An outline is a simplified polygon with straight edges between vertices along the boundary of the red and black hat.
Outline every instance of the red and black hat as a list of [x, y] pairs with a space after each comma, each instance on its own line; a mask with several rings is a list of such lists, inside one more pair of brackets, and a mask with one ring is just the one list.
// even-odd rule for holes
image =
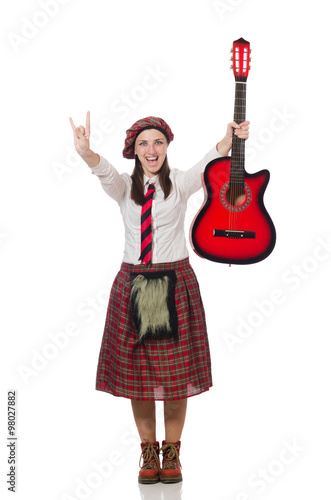
[[161, 131], [165, 136], [169, 144], [173, 140], [174, 136], [170, 128], [166, 122], [162, 119], [154, 116], [150, 116], [139, 120], [132, 125], [126, 132], [125, 146], [123, 152], [123, 157], [130, 159], [134, 159], [135, 156], [134, 151], [134, 145], [136, 137], [145, 129], [156, 129]]

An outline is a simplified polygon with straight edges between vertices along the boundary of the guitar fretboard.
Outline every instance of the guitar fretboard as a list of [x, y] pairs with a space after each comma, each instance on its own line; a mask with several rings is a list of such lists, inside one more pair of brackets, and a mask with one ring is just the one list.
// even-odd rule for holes
[[[232, 144], [231, 162], [230, 179], [230, 185], [238, 186], [244, 188], [245, 162], [245, 140], [238, 138], [234, 133]], [[242, 81], [236, 80], [234, 114], [234, 121], [239, 124], [246, 120], [246, 82]]]

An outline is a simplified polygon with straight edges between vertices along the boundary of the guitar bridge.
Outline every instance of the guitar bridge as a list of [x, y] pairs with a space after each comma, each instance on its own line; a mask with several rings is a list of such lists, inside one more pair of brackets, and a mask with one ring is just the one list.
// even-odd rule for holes
[[255, 237], [255, 231], [248, 231], [232, 230], [228, 229], [226, 230], [218, 229], [214, 229], [213, 232], [213, 236], [218, 237], [223, 237], [235, 239], [254, 239]]

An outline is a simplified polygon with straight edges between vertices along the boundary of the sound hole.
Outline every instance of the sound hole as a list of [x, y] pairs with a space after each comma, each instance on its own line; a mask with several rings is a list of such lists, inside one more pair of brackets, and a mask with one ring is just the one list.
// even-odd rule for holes
[[229, 204], [236, 207], [242, 205], [245, 201], [246, 197], [246, 193], [244, 189], [242, 187], [236, 186], [230, 186], [226, 193], [226, 199]]

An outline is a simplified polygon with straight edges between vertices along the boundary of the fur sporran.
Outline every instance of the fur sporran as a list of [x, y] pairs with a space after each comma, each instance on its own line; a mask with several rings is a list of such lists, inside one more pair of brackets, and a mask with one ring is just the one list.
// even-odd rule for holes
[[175, 305], [175, 291], [176, 273], [173, 271], [146, 272], [130, 273], [131, 295], [134, 322], [138, 333], [139, 342], [143, 342], [148, 339], [153, 339], [172, 338], [178, 341], [178, 328], [177, 313]]

